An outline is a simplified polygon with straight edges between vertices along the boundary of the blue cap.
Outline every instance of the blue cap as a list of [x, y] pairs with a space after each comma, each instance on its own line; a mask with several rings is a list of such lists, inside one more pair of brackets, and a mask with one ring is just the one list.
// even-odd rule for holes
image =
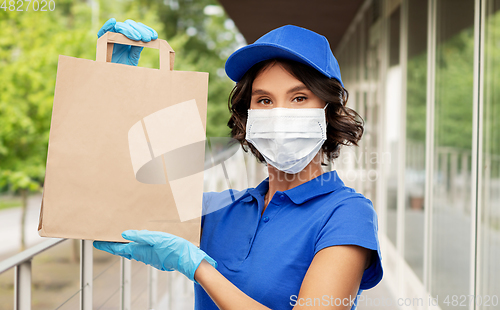
[[279, 58], [293, 60], [310, 66], [329, 78], [335, 78], [343, 85], [339, 65], [331, 50], [328, 40], [323, 36], [307, 29], [292, 25], [287, 25], [275, 29], [267, 33], [251, 44], [241, 48], [234, 52], [227, 60], [225, 64], [225, 71], [229, 78], [238, 83], [245, 73], [254, 65], [265, 60]]

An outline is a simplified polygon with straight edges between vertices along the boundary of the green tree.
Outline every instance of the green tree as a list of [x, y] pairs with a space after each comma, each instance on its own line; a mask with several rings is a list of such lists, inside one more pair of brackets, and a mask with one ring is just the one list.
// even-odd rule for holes
[[[235, 84], [224, 74], [224, 65], [227, 58], [238, 46], [244, 43], [243, 37], [239, 33], [232, 22], [227, 16], [220, 5], [214, 0], [171, 0], [167, 6], [165, 0], [143, 0], [129, 4], [138, 9], [134, 12], [140, 12], [144, 10], [157, 12], [157, 17], [162, 26], [156, 30], [168, 41], [177, 54], [175, 68], [179, 70], [198, 71], [209, 72], [209, 84], [207, 122], [207, 137], [228, 137], [230, 132], [227, 123], [230, 115], [227, 107], [228, 95]], [[126, 18], [141, 20], [146, 16], [130, 15]]]
[[[472, 143], [472, 113], [473, 71], [473, 53], [474, 49], [473, 28], [468, 28], [455, 35], [444, 42], [439, 43], [437, 52], [435, 122], [437, 145], [457, 148], [470, 151]], [[427, 67], [427, 54], [423, 53], [408, 60], [407, 101], [407, 136], [409, 140], [425, 143], [426, 117], [426, 101], [427, 89], [426, 85]]]
[[500, 12], [496, 10], [495, 14], [488, 16], [485, 30], [486, 34], [485, 45], [485, 77], [484, 81], [485, 85], [484, 96], [483, 125], [483, 152], [496, 158], [496, 165], [488, 168], [491, 169], [492, 176], [499, 176], [500, 171], [498, 156], [500, 155], [500, 74], [498, 73], [500, 69], [500, 51], [498, 42], [500, 42]]
[[[71, 21], [73, 13], [64, 17], [56, 11], [52, 12], [36, 12], [32, 11], [18, 12], [0, 9], [0, 26], [3, 32], [0, 42], [0, 187], [22, 195], [22, 248], [24, 248], [24, 222], [28, 192], [40, 190], [44, 177], [49, 131], [58, 55], [63, 54], [87, 57], [91, 55], [88, 48], [92, 41], [88, 29], [74, 29], [69, 32], [67, 24]], [[72, 10], [78, 10], [81, 2], [71, 6]]]
[[[2, 34], [0, 41], [0, 190], [8, 190], [22, 195], [24, 211], [28, 192], [37, 191], [43, 186], [57, 65], [59, 55], [66, 55], [80, 58], [95, 59], [96, 32], [107, 19], [114, 16], [119, 22], [130, 18], [142, 22], [157, 30], [160, 38], [167, 39], [176, 52], [176, 70], [204, 71], [210, 73], [207, 125], [207, 136], [228, 136], [229, 132], [226, 124], [228, 119], [227, 97], [234, 84], [225, 76], [223, 69], [225, 59], [237, 46], [237, 30], [215, 1], [206, 0], [198, 1], [170, 1], [170, 5], [165, 5], [163, 1], [134, 1], [102, 0], [84, 1], [58, 0], [54, 11], [36, 12], [32, 10], [20, 12], [0, 9], [0, 27]], [[145, 49], [139, 65], [149, 67], [158, 67], [158, 55]]]
[[466, 150], [471, 150], [472, 144], [472, 120], [473, 88], [474, 34], [473, 28], [470, 27], [453, 36], [445, 42], [438, 44], [437, 54], [436, 60], [437, 64], [436, 73], [436, 106], [435, 114], [436, 144], [440, 146], [448, 146]]
[[419, 143], [425, 144], [426, 134], [426, 95], [427, 93], [426, 88], [427, 66], [427, 53], [423, 53], [408, 60], [407, 67], [407, 139]]

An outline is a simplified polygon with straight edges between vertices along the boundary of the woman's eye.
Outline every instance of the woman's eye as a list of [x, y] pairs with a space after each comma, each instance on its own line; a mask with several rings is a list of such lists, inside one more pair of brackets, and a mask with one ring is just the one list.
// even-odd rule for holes
[[302, 102], [306, 100], [307, 98], [308, 97], [301, 96], [299, 97], [295, 97], [293, 100], [293, 102]]
[[256, 102], [261, 103], [268, 105], [266, 104], [271, 104], [271, 100], [269, 99], [261, 99]]

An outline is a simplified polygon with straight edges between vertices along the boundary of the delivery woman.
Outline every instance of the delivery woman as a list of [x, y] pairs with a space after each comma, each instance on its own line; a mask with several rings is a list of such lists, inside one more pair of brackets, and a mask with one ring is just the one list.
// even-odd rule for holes
[[[370, 201], [352, 189], [345, 186], [335, 171], [323, 173], [321, 165], [324, 161], [337, 159], [341, 145], [356, 145], [364, 131], [358, 114], [346, 106], [348, 94], [343, 85], [338, 64], [325, 37], [304, 28], [288, 25], [272, 30], [253, 43], [234, 52], [228, 59], [225, 67], [227, 75], [236, 83], [229, 100], [231, 136], [254, 154], [258, 160], [267, 164], [269, 176], [256, 187], [240, 191], [233, 191], [229, 202], [227, 192], [204, 194], [204, 210], [200, 248], [181, 238], [162, 232], [128, 230], [121, 235], [132, 243], [94, 242], [95, 248], [130, 259], [138, 260], [162, 270], [177, 270], [195, 282], [195, 309], [355, 309], [358, 295], [379, 283], [382, 277], [381, 259], [377, 231], [377, 216]], [[150, 27], [131, 21], [117, 23], [112, 18], [99, 32], [99, 36], [108, 31], [122, 32], [131, 39], [148, 41], [158, 36]], [[140, 51], [123, 45], [112, 60], [136, 65]]]

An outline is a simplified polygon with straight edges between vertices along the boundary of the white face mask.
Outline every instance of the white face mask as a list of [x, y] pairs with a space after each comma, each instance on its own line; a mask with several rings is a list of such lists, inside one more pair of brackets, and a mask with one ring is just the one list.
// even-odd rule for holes
[[262, 155], [265, 159], [267, 163], [286, 173], [295, 174], [303, 170], [312, 160], [316, 155], [326, 140], [326, 126], [325, 108], [308, 108], [304, 109], [284, 108], [262, 109], [249, 109], [246, 127], [246, 140], [252, 144]]

